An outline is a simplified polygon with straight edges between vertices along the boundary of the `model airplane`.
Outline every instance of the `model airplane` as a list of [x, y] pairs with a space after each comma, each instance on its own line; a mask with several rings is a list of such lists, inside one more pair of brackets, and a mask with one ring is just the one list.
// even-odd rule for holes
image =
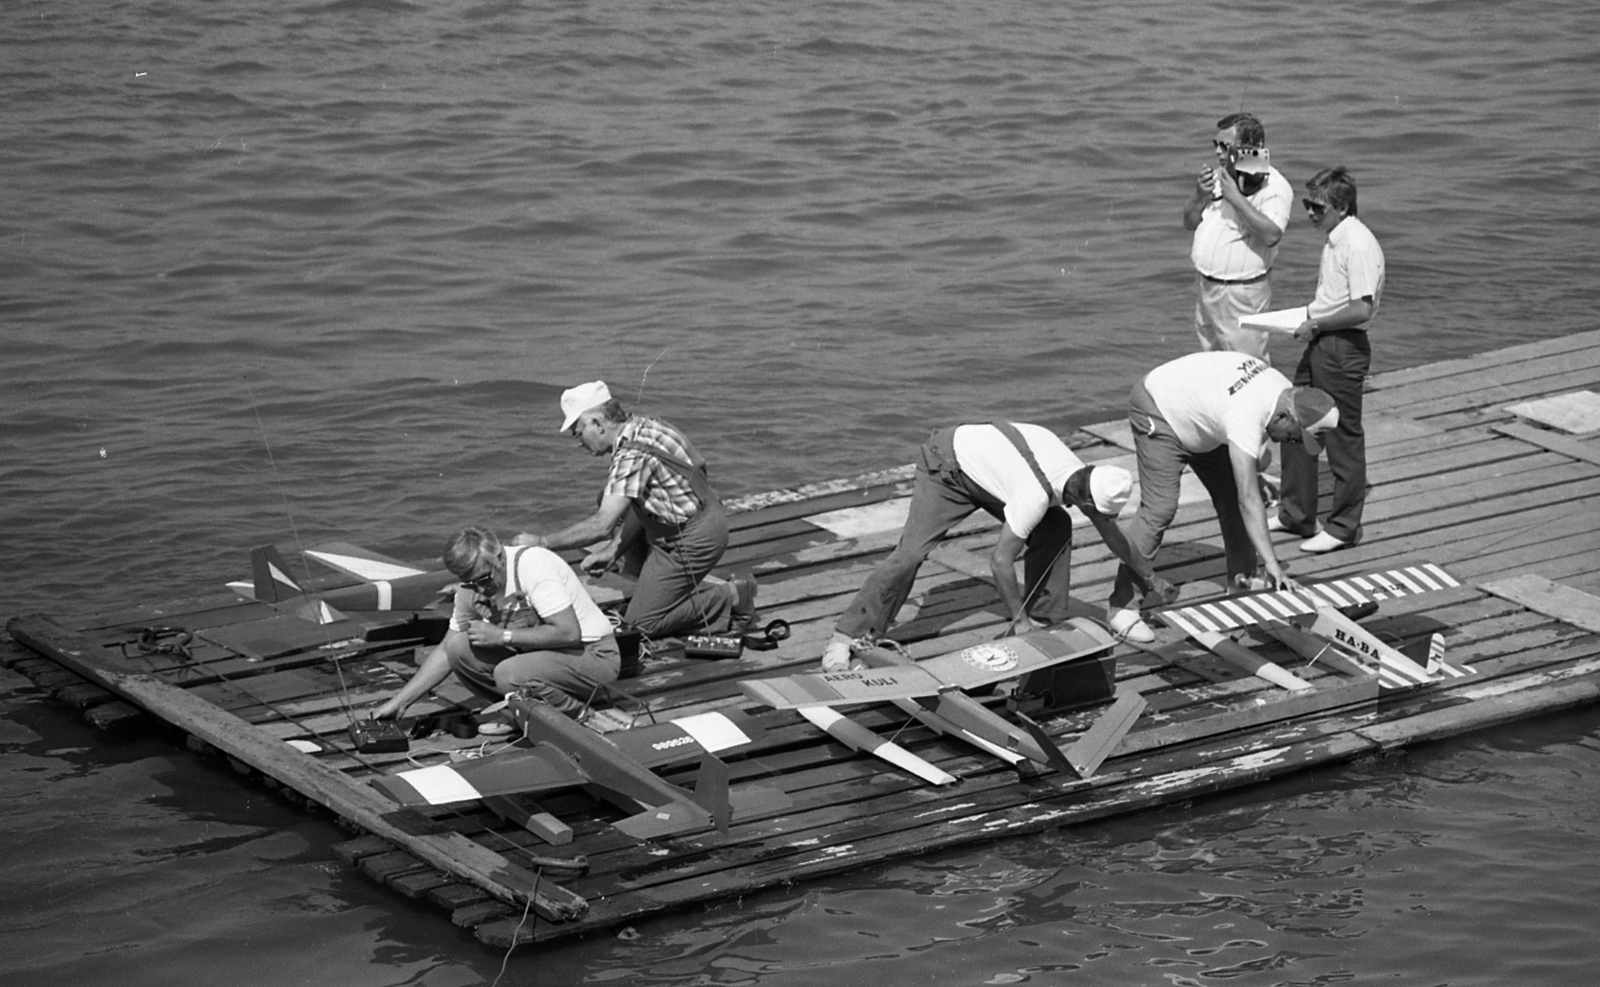
[[[726, 766], [716, 754], [756, 742], [765, 734], [756, 722], [738, 713], [707, 713], [602, 736], [582, 726], [543, 702], [513, 695], [506, 705], [532, 747], [515, 747], [482, 758], [397, 773], [373, 780], [373, 784], [403, 806], [439, 805], [580, 786], [631, 815], [613, 825], [635, 839], [651, 839], [714, 826], [725, 831], [732, 819], [757, 812], [780, 811], [791, 804], [788, 796], [774, 789], [749, 786], [729, 792]], [[653, 768], [701, 757], [701, 770], [693, 793], [664, 781]]]
[[431, 608], [443, 598], [445, 591], [459, 580], [446, 569], [427, 571], [352, 545], [337, 543], [305, 551], [305, 555], [362, 580], [360, 584], [310, 594], [290, 573], [288, 566], [274, 546], [261, 546], [251, 553], [253, 583], [235, 582], [227, 585], [242, 597], [258, 601], [318, 624], [327, 624], [350, 619], [344, 611], [417, 611]]
[[[1022, 727], [1007, 721], [964, 692], [1082, 658], [1104, 654], [1117, 643], [1108, 632], [1090, 620], [1075, 618], [1055, 628], [978, 645], [918, 662], [882, 647], [865, 648], [856, 654], [868, 668], [832, 673], [817, 673], [741, 681], [738, 686], [753, 700], [778, 709], [794, 709], [852, 748], [870, 750], [939, 785], [954, 778], [916, 758], [924, 767], [911, 767], [870, 746], [870, 732], [842, 716], [832, 713], [831, 707], [866, 703], [891, 702], [937, 732], [960, 738], [1016, 767], [1027, 760], [1082, 775], [1089, 760], [1061, 749], [1025, 718]], [[1135, 695], [1118, 710], [1123, 719], [1134, 699], [1142, 710], [1144, 701]], [[894, 756], [916, 757], [896, 748]]]
[[1428, 663], [1422, 665], [1372, 635], [1339, 609], [1459, 586], [1459, 582], [1439, 566], [1427, 564], [1303, 586], [1299, 590], [1258, 593], [1156, 612], [1161, 621], [1193, 637], [1212, 652], [1290, 690], [1306, 688], [1310, 685], [1274, 663], [1266, 661], [1225, 636], [1225, 631], [1246, 627], [1260, 629], [1315, 664], [1318, 660], [1352, 674], [1375, 676], [1383, 689], [1410, 688], [1472, 673], [1472, 669], [1445, 662], [1443, 636], [1433, 635]]

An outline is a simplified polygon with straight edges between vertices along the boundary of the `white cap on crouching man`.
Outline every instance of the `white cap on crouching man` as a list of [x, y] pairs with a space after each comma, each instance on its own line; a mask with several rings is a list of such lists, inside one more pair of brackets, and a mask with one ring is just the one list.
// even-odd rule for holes
[[564, 419], [559, 431], [564, 433], [569, 430], [580, 415], [611, 400], [612, 396], [605, 382], [599, 380], [581, 384], [566, 390], [561, 395], [560, 404]]
[[1113, 465], [1094, 465], [1089, 468], [1088, 478], [1090, 498], [1095, 507], [1100, 513], [1113, 518], [1117, 517], [1132, 494], [1133, 478], [1129, 470]]
[[1282, 391], [1277, 402], [1277, 411], [1288, 413], [1301, 427], [1300, 445], [1310, 456], [1319, 456], [1322, 450], [1322, 434], [1337, 426], [1339, 421], [1338, 411], [1330, 395], [1320, 389], [1309, 387], [1293, 387]]

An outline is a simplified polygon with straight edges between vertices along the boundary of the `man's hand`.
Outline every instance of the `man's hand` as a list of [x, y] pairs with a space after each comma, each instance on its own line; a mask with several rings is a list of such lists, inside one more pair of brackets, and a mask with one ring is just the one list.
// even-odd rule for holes
[[1318, 325], [1317, 320], [1311, 319], [1307, 319], [1298, 326], [1293, 333], [1296, 340], [1309, 343], [1315, 338]]
[[615, 543], [608, 543], [586, 555], [580, 564], [585, 573], [591, 576], [597, 576], [612, 568], [615, 562], [617, 547]]
[[1036, 631], [1047, 629], [1048, 625], [1038, 622], [1025, 614], [1018, 617], [997, 637], [1001, 638], [1026, 634]]
[[469, 626], [466, 632], [470, 643], [476, 647], [499, 646], [504, 645], [504, 629], [497, 625], [484, 621], [474, 621]]
[[544, 547], [544, 539], [542, 535], [526, 532], [518, 534], [513, 540], [513, 544], [519, 546], [540, 547]]
[[1153, 576], [1150, 581], [1149, 591], [1144, 598], [1144, 607], [1154, 607], [1167, 605], [1176, 602], [1179, 596], [1179, 591], [1177, 587], [1164, 577]]
[[1301, 588], [1297, 582], [1292, 579], [1278, 567], [1268, 571], [1268, 577], [1272, 583], [1273, 589], [1280, 591], [1299, 591]]

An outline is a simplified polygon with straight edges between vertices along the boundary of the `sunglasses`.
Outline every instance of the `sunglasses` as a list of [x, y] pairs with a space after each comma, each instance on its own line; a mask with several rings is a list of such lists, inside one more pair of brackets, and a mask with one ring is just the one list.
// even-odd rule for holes
[[1226, 152], [1231, 152], [1236, 145], [1220, 140], [1213, 139], [1214, 150]]
[[1312, 218], [1319, 218], [1327, 212], [1329, 208], [1328, 204], [1318, 202], [1308, 199], [1302, 199], [1302, 205]]
[[461, 585], [470, 589], [481, 592], [490, 589], [495, 572], [491, 569], [475, 577], [461, 579]]

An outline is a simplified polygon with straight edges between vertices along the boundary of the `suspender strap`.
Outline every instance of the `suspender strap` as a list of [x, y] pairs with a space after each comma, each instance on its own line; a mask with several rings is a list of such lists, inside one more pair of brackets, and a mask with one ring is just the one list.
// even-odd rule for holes
[[1004, 435], [1019, 452], [1045, 493], [1050, 507], [1062, 506], [1060, 491], [1052, 489], [1033, 453], [1020, 432], [1011, 422], [992, 422], [993, 426]]
[[618, 446], [643, 453], [656, 459], [688, 483], [701, 508], [715, 499], [709, 483], [704, 467], [694, 465], [676, 457], [657, 446], [630, 437], [619, 441]]

